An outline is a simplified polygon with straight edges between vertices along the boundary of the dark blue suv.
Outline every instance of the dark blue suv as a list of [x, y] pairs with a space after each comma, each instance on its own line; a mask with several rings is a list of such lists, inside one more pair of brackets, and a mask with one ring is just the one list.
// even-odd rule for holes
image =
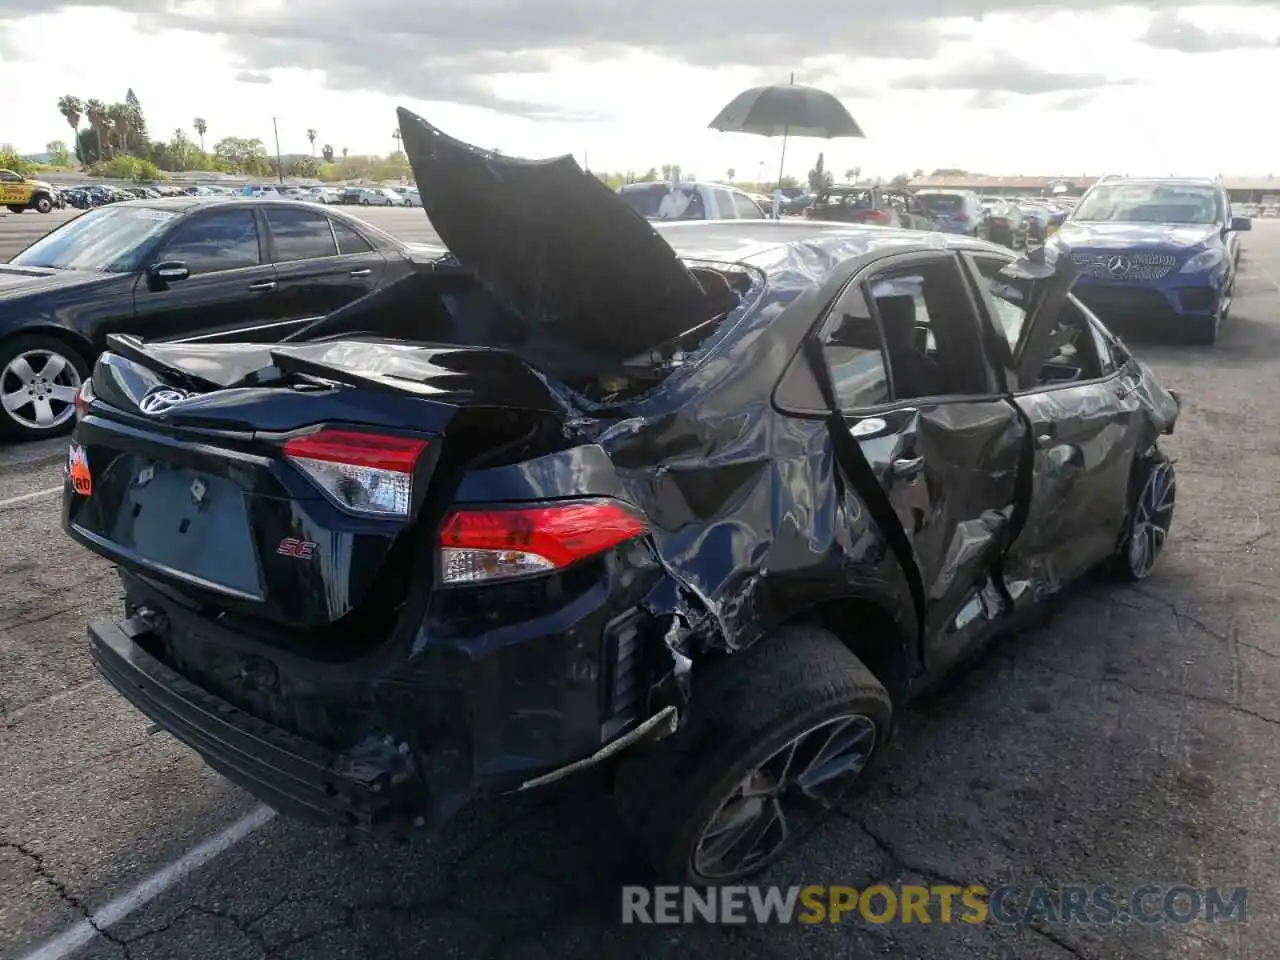
[[1105, 321], [1153, 321], [1198, 343], [1212, 344], [1230, 305], [1239, 247], [1237, 233], [1252, 229], [1249, 218], [1233, 217], [1228, 195], [1220, 180], [1181, 178], [1102, 178], [1087, 193], [1051, 241], [1070, 254], [1080, 272], [1073, 293]]

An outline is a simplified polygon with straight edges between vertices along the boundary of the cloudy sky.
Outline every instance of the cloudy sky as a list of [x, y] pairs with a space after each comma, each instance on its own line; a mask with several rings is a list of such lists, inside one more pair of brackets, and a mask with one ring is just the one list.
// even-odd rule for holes
[[0, 140], [32, 153], [71, 133], [54, 106], [61, 93], [119, 101], [130, 86], [141, 99], [153, 137], [207, 118], [210, 144], [226, 134], [270, 139], [275, 115], [284, 152], [306, 151], [306, 128], [319, 130], [319, 141], [358, 153], [393, 149], [394, 106], [409, 105], [455, 136], [514, 155], [540, 157], [572, 152], [596, 170], [638, 170], [672, 161], [705, 178], [776, 173], [780, 142], [709, 131], [705, 124], [743, 87], [789, 79], [838, 93], [867, 133], [866, 141], [792, 141], [787, 172], [802, 177], [822, 148], [829, 168], [889, 176], [921, 166], [1032, 174], [1103, 172], [1280, 174], [1274, 91], [1280, 72], [1280, 5], [1273, 1], [1234, 6], [1121, 5], [1103, 0], [1077, 0], [1065, 14], [1057, 0], [898, 0], [892, 3], [797, 5], [700, 2], [601, 3], [597, 0], [366, 0], [118, 0], [72, 7], [49, 0], [0, 0]]

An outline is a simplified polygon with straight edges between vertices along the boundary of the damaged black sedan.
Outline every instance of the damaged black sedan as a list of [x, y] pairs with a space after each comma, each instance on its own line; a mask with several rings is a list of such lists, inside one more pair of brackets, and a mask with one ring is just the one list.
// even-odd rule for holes
[[156, 344], [115, 336], [81, 392], [67, 472], [63, 526], [75, 540], [118, 565], [126, 594], [124, 618], [90, 625], [90, 654], [105, 677], [154, 722], [200, 752], [209, 764], [283, 812], [372, 829], [431, 828], [479, 797], [530, 789], [594, 765], [608, 770], [621, 809], [664, 876], [701, 884], [741, 877], [765, 866], [858, 783], [883, 749], [902, 704], [959, 659], [1083, 573], [1103, 565], [1135, 580], [1151, 572], [1173, 518], [1175, 474], [1158, 441], [1173, 429], [1179, 402], [1070, 293], [1075, 267], [1047, 251], [1025, 258], [973, 238], [843, 224], [738, 221], [650, 225], [569, 158], [538, 163], [482, 154], [402, 111], [402, 132], [427, 212], [448, 249], [407, 277], [272, 345]]

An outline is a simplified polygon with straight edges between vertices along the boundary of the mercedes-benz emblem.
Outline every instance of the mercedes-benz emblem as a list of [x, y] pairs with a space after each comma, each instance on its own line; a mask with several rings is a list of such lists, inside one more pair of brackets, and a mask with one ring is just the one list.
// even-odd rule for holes
[[1124, 256], [1111, 256], [1107, 262], [1107, 269], [1110, 274], [1117, 277], [1126, 275], [1130, 272], [1132, 265], [1130, 259]]
[[157, 415], [169, 409], [175, 405], [189, 398], [189, 394], [180, 390], [168, 388], [156, 388], [145, 394], [139, 403], [139, 409], [144, 413], [150, 415]]

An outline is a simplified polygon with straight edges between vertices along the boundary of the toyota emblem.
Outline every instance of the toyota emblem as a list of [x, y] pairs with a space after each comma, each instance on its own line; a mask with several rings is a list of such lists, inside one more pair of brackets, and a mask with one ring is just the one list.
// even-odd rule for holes
[[189, 398], [190, 394], [183, 391], [169, 388], [157, 388], [148, 392], [139, 403], [139, 409], [144, 413], [150, 415], [156, 415], [164, 412], [179, 403]]
[[1111, 256], [1107, 262], [1107, 270], [1113, 276], [1118, 277], [1127, 275], [1130, 271], [1132, 266], [1130, 259], [1124, 256]]

